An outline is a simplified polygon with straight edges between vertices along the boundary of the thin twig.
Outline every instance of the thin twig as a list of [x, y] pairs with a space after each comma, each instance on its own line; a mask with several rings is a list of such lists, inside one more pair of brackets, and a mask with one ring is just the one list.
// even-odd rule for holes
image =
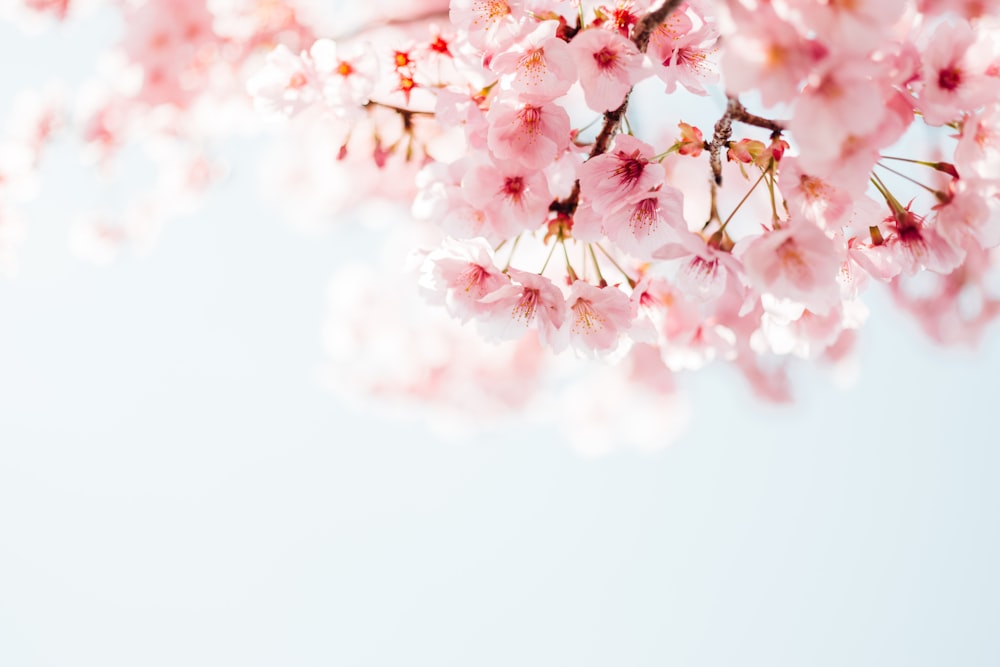
[[366, 107], [376, 106], [397, 112], [402, 116], [405, 123], [409, 123], [413, 116], [418, 116], [433, 117], [435, 112], [431, 111], [411, 109], [374, 100], [370, 100], [361, 106]]

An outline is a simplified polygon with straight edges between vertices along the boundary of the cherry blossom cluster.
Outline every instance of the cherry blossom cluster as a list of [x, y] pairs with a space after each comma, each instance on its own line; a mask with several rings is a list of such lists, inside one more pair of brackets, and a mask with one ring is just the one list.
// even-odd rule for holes
[[[88, 158], [106, 172], [129, 146], [141, 146], [161, 169], [157, 185], [122, 213], [85, 215], [75, 245], [90, 259], [108, 260], [120, 246], [152, 237], [161, 219], [182, 212], [226, 171], [218, 145], [230, 137], [271, 133], [279, 141], [264, 162], [265, 188], [295, 220], [347, 220], [346, 211], [381, 201], [395, 205], [368, 214], [388, 221], [387, 246], [410, 245], [410, 257], [337, 272], [329, 337], [333, 376], [372, 395], [451, 405], [469, 413], [524, 410], [529, 396], [551, 395], [582, 367], [603, 387], [585, 392], [608, 406], [612, 387], [631, 387], [641, 412], [676, 415], [675, 373], [727, 361], [751, 382], [759, 396], [781, 401], [791, 397], [785, 371], [795, 357], [843, 364], [868, 314], [864, 291], [879, 283], [932, 337], [943, 343], [974, 343], [1000, 311], [997, 271], [1000, 224], [1000, 2], [992, 0], [382, 0], [350, 5], [309, 0], [1, 0], [0, 14], [31, 28], [116, 11], [126, 28], [93, 81], [75, 91], [29, 95], [0, 152], [0, 256], [9, 255], [22, 229], [7, 203], [33, 191], [43, 147], [59, 134], [74, 134]], [[422, 343], [387, 365], [378, 355], [406, 344], [365, 347], [382, 330]], [[452, 319], [404, 317], [411, 289]], [[579, 412], [582, 394], [569, 390], [565, 405]]]
[[[670, 371], [698, 368], [715, 359], [733, 361], [766, 396], [786, 396], [781, 357], [842, 358], [868, 313], [860, 297], [870, 283], [888, 283], [897, 299], [939, 341], [973, 341], [1000, 309], [989, 282], [1000, 234], [1000, 48], [996, 3], [963, 1], [858, 0], [850, 3], [803, 0], [664, 1], [452, 0], [445, 16], [424, 17], [387, 39], [375, 30], [336, 41], [323, 38], [301, 53], [279, 47], [249, 86], [259, 109], [290, 115], [316, 105], [378, 137], [373, 112], [395, 112], [403, 132], [392, 144], [375, 140], [370, 160], [380, 168], [389, 153], [420, 165], [413, 214], [441, 229], [442, 240], [423, 254], [419, 282], [427, 297], [489, 340], [518, 340], [530, 335], [551, 351], [616, 359], [651, 348]], [[713, 95], [723, 102], [712, 117], [680, 117], [690, 100]]]

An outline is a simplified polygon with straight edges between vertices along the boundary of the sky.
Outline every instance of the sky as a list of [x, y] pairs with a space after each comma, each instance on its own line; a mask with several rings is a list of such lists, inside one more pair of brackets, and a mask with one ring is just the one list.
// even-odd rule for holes
[[[860, 377], [845, 391], [819, 368], [796, 372], [797, 403], [783, 408], [760, 403], [737, 376], [720, 371], [698, 374], [682, 384], [694, 413], [683, 436], [654, 453], [623, 449], [601, 457], [580, 456], [552, 427], [518, 420], [483, 434], [445, 439], [418, 420], [395, 421], [340, 400], [322, 383], [327, 281], [368, 240], [364, 231], [304, 235], [256, 200], [256, 171], [237, 168], [199, 212], [169, 225], [151, 251], [99, 268], [72, 257], [66, 237], [80, 202], [98, 196], [69, 154], [54, 156], [42, 200], [33, 205], [18, 276], [0, 282], [0, 664], [14, 667], [283, 665], [410, 666], [783, 666], [984, 665], [1000, 663], [1000, 541], [996, 393], [1000, 368], [1000, 329], [993, 326], [978, 350], [946, 350], [933, 345], [877, 291], [866, 299], [873, 312], [860, 340]], [[30, 39], [2, 26], [3, 109], [13, 91], [57, 73], [71, 78], [87, 71], [82, 56], [114, 36], [114, 29], [97, 20], [53, 36]], [[233, 163], [253, 159], [249, 148], [236, 146]]]

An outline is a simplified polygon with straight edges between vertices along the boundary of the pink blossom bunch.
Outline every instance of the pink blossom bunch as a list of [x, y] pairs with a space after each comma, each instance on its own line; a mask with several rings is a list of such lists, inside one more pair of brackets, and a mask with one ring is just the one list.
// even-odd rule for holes
[[[870, 283], [885, 282], [932, 333], [941, 330], [941, 318], [966, 331], [948, 338], [974, 339], [996, 312], [990, 295], [975, 315], [955, 323], [951, 298], [984, 288], [991, 250], [1000, 240], [997, 108], [1000, 103], [1000, 42], [988, 4], [867, 0], [843, 4], [797, 0], [708, 2], [452, 0], [446, 27], [432, 26], [422, 39], [381, 54], [384, 65], [357, 66], [347, 56], [301, 83], [315, 56], [276, 51], [258, 81], [287, 81], [281, 88], [252, 87], [260, 107], [283, 105], [289, 114], [306, 99], [344, 116], [344, 104], [395, 109], [405, 118], [429, 116], [461, 146], [446, 159], [425, 151], [413, 213], [442, 230], [442, 245], [425, 253], [419, 281], [429, 298], [494, 341], [534, 336], [548, 349], [618, 359], [639, 345], [653, 345], [663, 366], [676, 372], [719, 359], [732, 361], [769, 394], [784, 395], [764, 358], [841, 356], [866, 316], [859, 296]], [[714, 93], [728, 99], [715, 118], [681, 121], [672, 135], [644, 120], [650, 109], [680, 108], [684, 98]], [[898, 286], [923, 271], [952, 278], [932, 307], [917, 307]], [[328, 79], [345, 66], [365, 95], [330, 97]], [[907, 140], [914, 127], [940, 128], [931, 147]], [[751, 113], [740, 96], [752, 96], [779, 118]], [[627, 119], [630, 102], [638, 89], [636, 121]], [[664, 84], [655, 95], [644, 81]], [[701, 184], [679, 174], [699, 172]]]
[[[262, 120], [289, 119], [286, 150], [271, 178], [299, 207], [321, 217], [378, 198], [404, 203], [421, 238], [407, 284], [418, 286], [428, 302], [474, 330], [488, 356], [499, 342], [561, 358], [597, 360], [644, 391], [673, 394], [672, 374], [726, 361], [741, 371], [763, 397], [784, 401], [790, 396], [785, 372], [790, 358], [843, 361], [868, 313], [862, 297], [869, 286], [885, 283], [898, 304], [941, 342], [974, 342], [1000, 311], [1000, 295], [992, 291], [1000, 233], [1000, 5], [992, 0], [457, 0], [380, 1], [344, 20], [318, 21], [323, 12], [304, 0], [152, 0], [120, 3], [128, 22], [120, 79], [92, 98], [84, 124], [86, 145], [111, 154], [133, 134], [154, 132], [198, 147], [205, 136]], [[395, 383], [400, 393], [442, 398], [443, 363], [437, 355], [421, 377]], [[482, 369], [493, 385], [505, 365], [474, 364], [466, 343], [455, 344], [455, 363]], [[24, 9], [65, 18], [74, 3], [23, 2]], [[222, 108], [250, 108], [258, 113], [221, 127], [210, 120]], [[541, 383], [536, 356], [529, 372], [517, 364], [523, 384]], [[200, 152], [181, 150], [179, 163], [206, 165]]]

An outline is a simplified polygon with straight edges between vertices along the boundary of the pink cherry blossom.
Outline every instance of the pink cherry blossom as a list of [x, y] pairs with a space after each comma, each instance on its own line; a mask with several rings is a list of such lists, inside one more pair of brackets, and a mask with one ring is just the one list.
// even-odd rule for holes
[[907, 7], [907, 0], [852, 0], [845, 2], [834, 1], [823, 3], [818, 3], [807, 0], [796, 0], [791, 3], [802, 15], [804, 26], [807, 31], [815, 31], [820, 40], [829, 44], [835, 44], [838, 49], [867, 54], [892, 37], [894, 25], [902, 16]]
[[483, 150], [487, 145], [487, 124], [485, 112], [482, 106], [484, 101], [479, 91], [466, 91], [460, 92], [449, 90], [442, 90], [438, 92], [434, 113], [436, 117], [443, 127], [461, 129], [466, 137], [466, 141], [470, 149]]
[[443, 303], [451, 313], [463, 322], [486, 311], [488, 307], [481, 301], [485, 296], [508, 284], [509, 280], [494, 263], [492, 249], [482, 238], [463, 242], [447, 238], [438, 249], [428, 254], [424, 260], [421, 284], [430, 300]]
[[515, 40], [522, 31], [524, 23], [524, 11], [520, 0], [451, 0], [450, 5], [450, 15], [453, 25], [460, 29], [465, 30], [470, 44], [480, 49], [490, 46], [504, 48]]
[[839, 142], [819, 152], [804, 152], [799, 155], [799, 163], [806, 172], [844, 191], [853, 197], [860, 197], [869, 185], [871, 170], [879, 158], [882, 149], [900, 139], [914, 120], [912, 104], [899, 93], [892, 94], [886, 104], [886, 112], [882, 115], [880, 125], [869, 134], [864, 135], [849, 133]]
[[554, 21], [543, 21], [530, 33], [507, 50], [495, 56], [490, 63], [490, 69], [501, 75], [507, 85], [517, 92], [522, 100], [536, 103], [551, 101], [565, 94], [576, 79], [576, 67], [568, 44], [555, 36], [559, 24]]
[[983, 110], [972, 114], [963, 121], [959, 142], [955, 149], [955, 161], [960, 173], [972, 172], [982, 177], [993, 177], [1000, 173], [1000, 104], [991, 104]]
[[919, 0], [918, 4], [920, 11], [931, 16], [944, 14], [948, 12], [955, 12], [966, 19], [972, 21], [994, 15], [1000, 7], [1000, 3], [996, 0]]
[[763, 234], [750, 242], [740, 255], [749, 285], [759, 293], [772, 295], [780, 299], [789, 299], [818, 314], [826, 314], [836, 305], [840, 303], [840, 288], [836, 279], [844, 259], [837, 250], [832, 240], [816, 226], [803, 220]]
[[993, 248], [1000, 244], [1000, 180], [986, 180], [972, 177], [956, 179], [950, 187], [947, 200], [934, 207], [936, 212], [934, 220], [936, 228], [955, 246], [962, 246], [966, 237], [970, 237], [983, 248]]
[[972, 241], [967, 239], [965, 246], [966, 258], [962, 267], [945, 275], [931, 274], [920, 276], [922, 285], [919, 290], [913, 290], [906, 280], [902, 278], [893, 281], [890, 286], [896, 303], [914, 316], [920, 325], [931, 339], [943, 344], [975, 345], [981, 340], [988, 327], [1000, 314], [1000, 297], [989, 286], [991, 269], [995, 268], [995, 260], [991, 261], [991, 255]]
[[574, 58], [587, 105], [595, 112], [606, 112], [617, 108], [621, 105], [632, 86], [648, 74], [642, 69], [642, 56], [630, 40], [617, 33], [599, 29], [587, 29], [577, 34], [569, 45]]
[[800, 150], [818, 157], [814, 159], [837, 159], [845, 142], [850, 138], [871, 135], [879, 128], [887, 111], [884, 102], [890, 90], [875, 76], [874, 65], [864, 59], [844, 57], [826, 62], [808, 77], [807, 84], [796, 101], [789, 128], [798, 139]]
[[779, 16], [771, 3], [759, 3], [752, 9], [739, 2], [733, 2], [728, 5], [740, 29], [724, 36], [729, 45], [721, 57], [720, 63], [728, 91], [735, 93], [758, 90], [763, 104], [770, 106], [792, 100], [798, 92], [801, 83], [811, 70], [826, 54], [826, 48], [819, 43], [802, 35], [795, 27]]
[[957, 119], [963, 111], [971, 111], [988, 102], [994, 101], [1000, 91], [1000, 79], [987, 75], [992, 55], [993, 40], [977, 40], [977, 35], [967, 23], [943, 23], [935, 30], [923, 54], [921, 86], [918, 105], [925, 119], [929, 124], [938, 125]]
[[374, 89], [378, 73], [377, 61], [374, 53], [369, 45], [362, 43], [339, 44], [329, 39], [316, 40], [309, 53], [320, 79], [324, 101], [333, 111], [342, 116], [356, 114], [358, 107], [367, 103]]
[[883, 221], [885, 231], [877, 242], [859, 244], [851, 248], [851, 257], [856, 261], [872, 276], [881, 280], [888, 280], [900, 274], [912, 275], [923, 269], [944, 274], [950, 273], [963, 259], [964, 251], [955, 246], [933, 228], [925, 224], [922, 218], [905, 208], [895, 212]]
[[811, 175], [803, 171], [797, 158], [790, 157], [782, 160], [780, 189], [793, 217], [800, 218], [824, 228], [835, 228], [849, 212], [852, 200], [850, 194], [817, 176]]
[[535, 328], [542, 344], [548, 344], [555, 339], [566, 318], [566, 299], [557, 287], [546, 277], [512, 268], [507, 271], [510, 282], [481, 298], [488, 308], [478, 319], [482, 331], [490, 338], [507, 340], [521, 338], [530, 327]]
[[252, 77], [248, 82], [247, 87], [256, 107], [265, 113], [289, 116], [296, 114], [317, 101], [322, 93], [318, 84], [318, 77], [311, 63], [296, 55], [283, 45], [280, 45], [268, 55], [265, 67]]
[[598, 287], [577, 279], [571, 286], [566, 301], [566, 312], [567, 320], [563, 327], [562, 340], [579, 353], [588, 354], [613, 351], [617, 346], [621, 336], [631, 325], [632, 315], [628, 297], [620, 290], [614, 287]]
[[676, 240], [658, 249], [654, 254], [655, 258], [669, 260], [678, 259], [682, 260], [677, 272], [676, 285], [688, 296], [701, 302], [712, 301], [721, 297], [726, 290], [742, 291], [742, 282], [740, 277], [743, 271], [740, 261], [729, 252], [721, 249], [698, 234], [685, 232], [677, 235]]
[[493, 228], [504, 238], [513, 236], [521, 231], [537, 229], [546, 221], [549, 203], [552, 199], [544, 176], [539, 172], [508, 162], [499, 164], [491, 163], [474, 167], [462, 178], [462, 189], [469, 202], [487, 212]]
[[671, 241], [680, 233], [687, 233], [687, 226], [683, 217], [683, 196], [681, 191], [668, 185], [664, 185], [649, 192], [647, 197], [609, 212], [605, 214], [602, 227], [605, 235], [619, 248], [639, 259], [652, 259], [654, 252]]
[[703, 322], [700, 304], [685, 297], [684, 293], [675, 285], [660, 277], [646, 274], [635, 286], [631, 298], [635, 318], [630, 334], [633, 340], [655, 344], [664, 347], [688, 342]]
[[487, 143], [496, 160], [512, 160], [529, 169], [540, 169], [554, 161], [568, 145], [570, 140], [570, 117], [562, 107], [554, 105], [515, 104], [510, 102], [503, 102], [494, 105], [487, 114], [488, 130]]
[[603, 212], [620, 207], [631, 201], [641, 199], [653, 188], [663, 183], [665, 176], [665, 169], [661, 164], [650, 161], [654, 154], [652, 146], [628, 135], [623, 134], [617, 136], [611, 149], [608, 153], [591, 158], [580, 167], [580, 190], [596, 211]]
[[865, 309], [858, 304], [839, 304], [828, 312], [820, 314], [807, 309], [800, 309], [795, 313], [780, 312], [781, 308], [765, 298], [765, 314], [761, 317], [760, 336], [755, 341], [759, 345], [765, 345], [768, 351], [780, 355], [793, 355], [805, 359], [815, 358], [837, 343], [846, 329], [859, 327], [865, 316]]
[[649, 53], [655, 64], [656, 75], [666, 83], [666, 93], [673, 93], [678, 83], [696, 95], [708, 95], [706, 84], [715, 84], [719, 78], [716, 64], [714, 63], [715, 45], [719, 35], [718, 28], [713, 24], [703, 22], [698, 28], [694, 28], [693, 23], [685, 13], [678, 12], [654, 31], [650, 41]]

